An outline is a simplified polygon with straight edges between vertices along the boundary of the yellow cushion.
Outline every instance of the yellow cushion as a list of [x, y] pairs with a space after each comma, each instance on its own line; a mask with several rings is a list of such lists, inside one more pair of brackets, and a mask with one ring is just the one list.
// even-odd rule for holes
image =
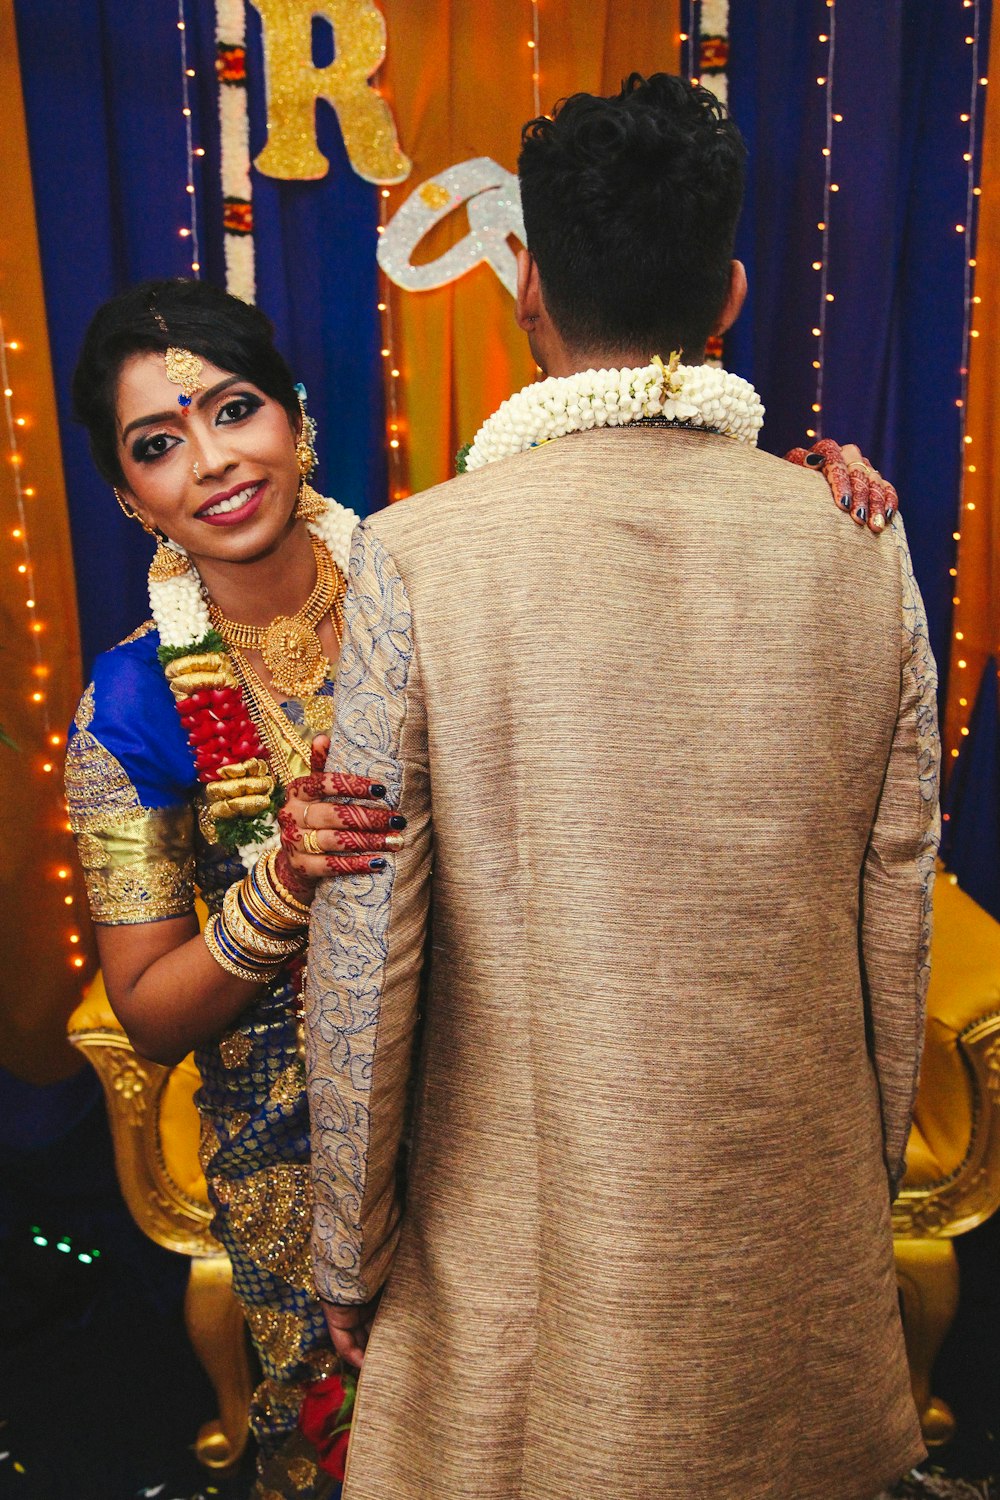
[[959, 888], [953, 877], [940, 870], [935, 890], [934, 933], [931, 958], [931, 978], [928, 995], [926, 1040], [907, 1162], [906, 1187], [926, 1186], [951, 1174], [961, 1165], [970, 1144], [973, 1120], [973, 1097], [968, 1074], [959, 1049], [958, 1036], [968, 1025], [1000, 1009], [1000, 924]]

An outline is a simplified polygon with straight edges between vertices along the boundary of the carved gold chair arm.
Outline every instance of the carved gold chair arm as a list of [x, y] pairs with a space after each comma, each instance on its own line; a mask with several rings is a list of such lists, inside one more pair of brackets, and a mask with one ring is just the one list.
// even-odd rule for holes
[[909, 1145], [907, 1173], [893, 1210], [896, 1266], [913, 1390], [927, 1445], [938, 1446], [952, 1437], [956, 1423], [946, 1403], [932, 1394], [932, 1367], [958, 1307], [959, 1272], [953, 1239], [979, 1225], [1000, 1207], [1000, 925], [959, 888], [953, 876], [940, 872], [935, 894], [935, 922], [924, 1056]]
[[69, 1022], [69, 1038], [95, 1068], [105, 1094], [119, 1182], [126, 1205], [139, 1227], [159, 1245], [191, 1258], [191, 1270], [185, 1300], [185, 1323], [190, 1341], [216, 1392], [219, 1416], [203, 1425], [194, 1444], [199, 1461], [210, 1469], [226, 1469], [238, 1461], [248, 1441], [248, 1415], [252, 1386], [244, 1318], [232, 1290], [232, 1271], [229, 1259], [210, 1231], [212, 1212], [198, 1156], [200, 1129], [193, 1098], [201, 1080], [191, 1057], [171, 1068], [138, 1057], [115, 1019], [99, 974]]
[[159, 1245], [190, 1257], [218, 1256], [221, 1248], [208, 1229], [212, 1215], [207, 1199], [181, 1188], [166, 1167], [160, 1130], [162, 1102], [174, 1069], [139, 1058], [120, 1029], [100, 1029], [70, 1032], [70, 1040], [87, 1058], [99, 1076], [106, 1098], [120, 1184], [128, 1209], [141, 1229]]
[[911, 1238], [954, 1238], [980, 1225], [1000, 1207], [1000, 1011], [984, 1016], [963, 1029], [957, 1037], [958, 1050], [967, 1068], [972, 1097], [972, 1130], [965, 1156], [957, 1168], [938, 1182], [908, 1186], [905, 1181], [893, 1209], [894, 1234]]

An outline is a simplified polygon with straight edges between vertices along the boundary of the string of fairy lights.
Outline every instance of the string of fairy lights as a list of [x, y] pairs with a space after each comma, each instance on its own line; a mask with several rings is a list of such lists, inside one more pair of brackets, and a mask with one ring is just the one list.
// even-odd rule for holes
[[[6, 324], [0, 311], [0, 375], [9, 464], [13, 487], [16, 523], [11, 531], [11, 538], [17, 545], [15, 572], [25, 585], [24, 605], [28, 615], [28, 632], [31, 645], [31, 689], [27, 698], [38, 710], [44, 749], [37, 768], [44, 777], [51, 777], [60, 769], [61, 761], [55, 753], [64, 745], [64, 735], [53, 728], [46, 685], [51, 671], [42, 645], [47, 625], [39, 605], [36, 572], [31, 543], [32, 528], [29, 522], [30, 506], [37, 496], [34, 484], [25, 482], [24, 461], [19, 435], [29, 426], [29, 417], [18, 409], [9, 358], [22, 350], [17, 338], [8, 338]], [[68, 909], [75, 905], [76, 897], [71, 888], [74, 866], [60, 863], [53, 871], [53, 878], [68, 887], [62, 901]], [[70, 952], [69, 961], [74, 968], [83, 968], [85, 960], [76, 950], [81, 942], [80, 933], [71, 922], [66, 934]]]
[[[407, 497], [405, 455], [402, 448], [402, 434], [403, 426], [400, 409], [399, 386], [401, 371], [395, 348], [395, 333], [391, 285], [385, 272], [377, 268], [378, 300], [377, 309], [380, 315], [382, 340], [380, 352], [385, 372], [384, 381], [386, 412], [386, 437], [388, 452], [388, 473], [389, 495], [393, 502]], [[383, 186], [379, 197], [380, 219], [377, 229], [379, 235], [384, 234], [387, 225], [390, 190]]]
[[[982, 95], [989, 79], [981, 70], [981, 0], [962, 0], [963, 9], [972, 13], [964, 44], [970, 48], [969, 108], [960, 114], [960, 122], [968, 128], [963, 159], [966, 172], [966, 191], [964, 221], [955, 225], [956, 232], [962, 236], [964, 255], [964, 298], [960, 377], [960, 393], [955, 402], [961, 413], [960, 434], [960, 482], [959, 523], [952, 535], [956, 548], [956, 557], [950, 572], [955, 588], [952, 604], [956, 608], [961, 603], [957, 551], [961, 536], [961, 514], [975, 509], [975, 501], [966, 498], [965, 486], [966, 476], [977, 472], [972, 436], [967, 429], [969, 366], [972, 339], [980, 337], [975, 325], [975, 309], [983, 300], [975, 290], [975, 239], [978, 204], [982, 189], [976, 182], [976, 162]], [[954, 664], [959, 673], [967, 671], [968, 663], [962, 652], [964, 632], [956, 627], [953, 632], [955, 645]], [[969, 735], [968, 717], [969, 701], [963, 680], [958, 705], [962, 712], [958, 735], [963, 738]], [[953, 746], [951, 756], [954, 760], [961, 752]]]
[[685, 28], [680, 33], [680, 41], [682, 45], [681, 58], [681, 68], [689, 77], [691, 82], [695, 84], [700, 82], [697, 64], [699, 52], [699, 27], [695, 0], [686, 0], [686, 20], [683, 24]]
[[178, 0], [178, 16], [177, 27], [180, 39], [182, 114], [184, 121], [186, 152], [186, 180], [185, 187], [189, 205], [189, 224], [180, 228], [179, 233], [181, 237], [190, 240], [191, 270], [197, 277], [201, 271], [195, 179], [195, 155], [204, 156], [204, 150], [195, 148], [193, 142], [193, 121], [190, 84], [197, 71], [188, 64], [187, 29], [184, 0]]
[[533, 103], [533, 112], [535, 119], [542, 115], [540, 82], [541, 78], [541, 65], [539, 0], [530, 0], [531, 6], [531, 14], [532, 34], [527, 43], [531, 56]]
[[821, 237], [818, 258], [812, 262], [812, 269], [819, 273], [818, 311], [815, 324], [811, 330], [815, 343], [812, 365], [815, 376], [812, 406], [812, 424], [806, 430], [806, 435], [814, 440], [823, 434], [824, 366], [826, 352], [828, 311], [835, 298], [829, 284], [829, 266], [833, 194], [839, 193], [839, 184], [834, 180], [833, 167], [834, 126], [843, 120], [842, 114], [834, 112], [834, 84], [836, 53], [836, 0], [825, 0], [829, 13], [825, 30], [818, 35], [818, 42], [826, 48], [823, 70], [816, 78], [817, 85], [824, 89], [824, 143], [821, 149], [823, 164], [823, 193], [821, 218], [816, 225]]

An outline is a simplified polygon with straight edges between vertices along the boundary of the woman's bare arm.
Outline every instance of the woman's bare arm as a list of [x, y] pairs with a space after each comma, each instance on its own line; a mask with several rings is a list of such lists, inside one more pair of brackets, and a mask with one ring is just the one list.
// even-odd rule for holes
[[139, 1055], [167, 1065], [179, 1062], [192, 1048], [210, 1041], [233, 1024], [260, 987], [229, 974], [215, 961], [201, 936], [195, 914], [161, 921], [124, 926], [98, 926], [95, 933], [109, 1001]]

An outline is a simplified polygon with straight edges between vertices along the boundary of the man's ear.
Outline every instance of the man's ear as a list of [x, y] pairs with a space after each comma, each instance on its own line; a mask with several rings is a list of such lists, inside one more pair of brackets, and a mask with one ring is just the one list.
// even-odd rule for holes
[[741, 261], [734, 259], [730, 262], [730, 272], [728, 293], [712, 330], [713, 335], [721, 336], [734, 324], [743, 306], [747, 291], [747, 279], [745, 267]]
[[543, 309], [540, 282], [537, 265], [529, 251], [523, 247], [517, 254], [517, 288], [515, 310], [517, 325], [526, 333], [532, 333]]

